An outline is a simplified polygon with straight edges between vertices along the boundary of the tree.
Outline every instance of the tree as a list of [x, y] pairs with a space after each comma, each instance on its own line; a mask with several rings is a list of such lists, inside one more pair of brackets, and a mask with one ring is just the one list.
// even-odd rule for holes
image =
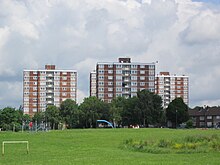
[[83, 103], [81, 103], [80, 108], [82, 110], [83, 114], [84, 122], [84, 126], [87, 128], [92, 128], [96, 127], [96, 121], [99, 119], [106, 119], [107, 121], [109, 114], [109, 108], [108, 104], [97, 98], [93, 96], [94, 97], [89, 97], [84, 99]]
[[127, 126], [139, 124], [141, 123], [140, 120], [140, 112], [138, 108], [137, 109], [138, 99], [137, 97], [133, 97], [131, 98], [126, 99], [123, 101], [123, 105], [122, 120], [122, 125]]
[[60, 114], [62, 118], [62, 119], [67, 127], [68, 128], [72, 128], [74, 127], [74, 123], [76, 122], [74, 119], [74, 114], [76, 110], [77, 112], [78, 106], [75, 101], [70, 99], [67, 99], [61, 103], [60, 110]]
[[142, 124], [144, 127], [148, 127], [149, 124], [155, 124], [159, 122], [161, 117], [162, 111], [162, 101], [161, 97], [155, 94], [154, 93], [147, 90], [141, 90], [143, 91], [138, 91], [137, 94], [138, 99], [137, 106], [138, 110], [139, 108], [140, 114], [140, 119], [142, 120]]
[[114, 125], [115, 127], [119, 125], [120, 122], [121, 124], [122, 118], [122, 114], [124, 106], [125, 100], [125, 98], [121, 97], [116, 97], [118, 98], [114, 98], [111, 103], [110, 105], [109, 114], [110, 119]]
[[169, 104], [167, 109], [166, 110], [166, 116], [168, 121], [172, 122], [172, 126], [175, 127], [173, 126], [177, 127], [180, 124], [187, 121], [189, 119], [188, 112], [188, 106], [184, 103], [182, 98], [177, 98], [175, 99]]
[[12, 130], [16, 131], [20, 130], [21, 126], [22, 117], [22, 113], [14, 108], [8, 107], [4, 108], [0, 111], [0, 127], [4, 129], [2, 130]]
[[45, 113], [43, 112], [36, 112], [33, 117], [32, 120], [34, 122], [38, 124], [39, 124], [45, 121]]
[[60, 115], [59, 109], [54, 105], [50, 105], [52, 106], [48, 106], [45, 112], [45, 116], [48, 123], [49, 122], [50, 124], [52, 129], [55, 129], [55, 125], [57, 129], [58, 127], [58, 126], [60, 119], [61, 119], [59, 113]]

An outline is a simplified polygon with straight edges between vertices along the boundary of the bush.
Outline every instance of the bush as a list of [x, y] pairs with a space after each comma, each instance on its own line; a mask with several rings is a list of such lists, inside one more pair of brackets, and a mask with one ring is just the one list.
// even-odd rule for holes
[[170, 142], [167, 140], [161, 139], [158, 144], [158, 147], [165, 148], [169, 146], [170, 146]]
[[196, 153], [214, 151], [220, 151], [220, 145], [219, 136], [215, 134], [207, 136], [203, 135], [199, 135], [187, 136], [185, 138], [179, 139], [165, 140], [167, 139], [153, 140], [148, 140], [142, 141], [144, 140], [139, 140], [129, 139], [124, 142], [124, 148], [129, 148], [134, 150], [137, 151], [152, 153], [168, 153], [172, 152], [173, 153]]
[[186, 123], [186, 127], [184, 128], [189, 128], [187, 129], [192, 128], [193, 128], [193, 121], [192, 120], [188, 120]]

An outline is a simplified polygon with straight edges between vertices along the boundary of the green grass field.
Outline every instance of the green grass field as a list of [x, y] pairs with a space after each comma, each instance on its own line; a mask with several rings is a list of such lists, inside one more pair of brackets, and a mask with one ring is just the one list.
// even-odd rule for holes
[[153, 154], [133, 151], [119, 148], [120, 146], [125, 140], [130, 138], [137, 139], [162, 139], [160, 138], [170, 139], [174, 138], [177, 139], [189, 135], [208, 135], [215, 134], [220, 135], [220, 130], [185, 130], [163, 129], [76, 129], [74, 130], [56, 131], [32, 133], [23, 132], [25, 133], [0, 132], [0, 142], [8, 140], [28, 140], [30, 145], [30, 151], [28, 155], [24, 144], [6, 144], [4, 156], [0, 156], [0, 165], [66, 165], [81, 164], [96, 165], [98, 164], [103, 165], [107, 164], [114, 165], [116, 164], [121, 165], [125, 164], [128, 165], [140, 164], [155, 165], [220, 165], [220, 152], [174, 154]]

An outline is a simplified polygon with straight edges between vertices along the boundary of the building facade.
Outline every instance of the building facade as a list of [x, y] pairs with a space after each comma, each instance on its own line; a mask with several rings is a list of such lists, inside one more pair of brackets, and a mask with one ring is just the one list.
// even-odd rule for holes
[[170, 75], [169, 72], [159, 72], [161, 73], [157, 75], [155, 81], [155, 93], [161, 96], [162, 97], [163, 105], [164, 108], [167, 108], [170, 102], [175, 99], [175, 98], [180, 97], [183, 99], [184, 103], [188, 105], [189, 103], [189, 77], [184, 75], [180, 76], [176, 75]]
[[96, 96], [96, 71], [94, 71], [90, 73], [90, 96]]
[[[145, 89], [147, 89], [154, 93], [155, 89], [155, 63], [147, 63], [131, 62], [131, 58], [120, 58], [119, 57], [118, 62], [101, 62], [97, 63], [96, 68], [96, 97], [105, 101], [106, 102], [111, 102], [112, 99], [119, 96], [122, 96], [126, 98], [132, 97], [137, 95], [137, 91]], [[90, 91], [92, 90], [92, 86], [90, 84]], [[95, 73], [90, 73], [93, 74]]]
[[196, 107], [193, 109], [188, 110], [189, 116], [191, 118], [193, 122], [193, 126], [197, 128], [211, 128], [215, 127], [216, 128], [220, 128], [220, 107]]
[[23, 110], [25, 114], [30, 114], [28, 115], [32, 116], [37, 112], [45, 111], [47, 106], [50, 105], [54, 105], [58, 107], [60, 106], [61, 102], [67, 99], [71, 99], [76, 101], [77, 97], [77, 72], [74, 70], [57, 70], [54, 65], [47, 65], [46, 64], [45, 69], [39, 70], [24, 70], [23, 73]]

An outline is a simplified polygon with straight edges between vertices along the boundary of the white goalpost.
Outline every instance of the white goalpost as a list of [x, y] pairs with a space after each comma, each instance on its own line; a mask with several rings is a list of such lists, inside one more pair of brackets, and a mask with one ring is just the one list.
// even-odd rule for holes
[[29, 142], [27, 141], [3, 141], [2, 144], [2, 156], [4, 156], [5, 150], [5, 144], [15, 144], [22, 143], [26, 144], [26, 150], [28, 155], [29, 151]]

